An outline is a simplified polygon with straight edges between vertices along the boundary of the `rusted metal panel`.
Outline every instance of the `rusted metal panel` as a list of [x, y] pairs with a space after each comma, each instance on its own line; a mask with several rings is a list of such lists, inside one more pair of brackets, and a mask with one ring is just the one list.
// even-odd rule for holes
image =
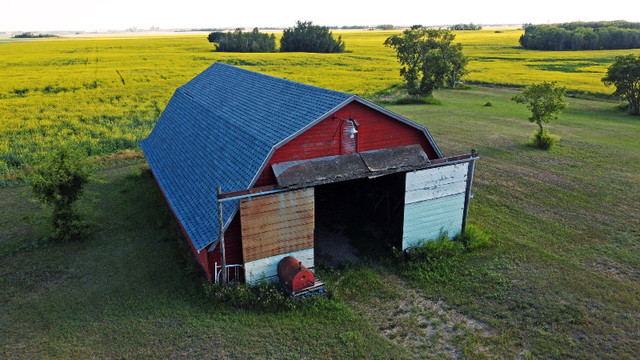
[[240, 200], [241, 227], [243, 256], [245, 263], [286, 253], [313, 248], [314, 216], [314, 188], [309, 188], [249, 198]]
[[274, 164], [273, 169], [279, 186], [284, 187], [298, 186], [307, 184], [312, 185], [352, 179], [366, 176], [370, 171], [358, 153], [352, 153], [343, 155], [300, 161], [289, 162], [280, 164]]
[[385, 171], [394, 169], [417, 168], [427, 166], [430, 162], [426, 154], [420, 145], [411, 145], [407, 146], [403, 146], [386, 149], [363, 152], [360, 153], [360, 155], [370, 171], [374, 172], [379, 171]]
[[428, 166], [430, 160], [419, 145], [412, 145], [385, 149], [320, 158], [308, 160], [294, 161], [276, 164], [272, 165], [279, 187], [288, 187], [311, 186], [366, 177], [375, 177], [403, 171], [411, 170]]

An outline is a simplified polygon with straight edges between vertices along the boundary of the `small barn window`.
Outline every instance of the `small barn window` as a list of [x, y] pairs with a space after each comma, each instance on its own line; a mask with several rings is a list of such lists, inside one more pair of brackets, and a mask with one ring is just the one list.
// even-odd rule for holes
[[357, 152], [357, 141], [358, 137], [357, 122], [354, 120], [349, 119], [344, 121], [342, 127], [341, 154], [346, 154], [353, 153]]

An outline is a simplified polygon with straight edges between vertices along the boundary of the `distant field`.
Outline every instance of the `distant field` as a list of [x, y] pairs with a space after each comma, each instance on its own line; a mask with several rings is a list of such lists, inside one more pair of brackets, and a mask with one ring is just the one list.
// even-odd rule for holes
[[[32, 164], [45, 153], [65, 142], [85, 148], [90, 155], [102, 155], [137, 147], [137, 142], [147, 136], [175, 89], [216, 61], [220, 61], [276, 76], [332, 89], [368, 96], [399, 82], [398, 67], [393, 51], [382, 45], [384, 39], [393, 33], [380, 31], [341, 31], [349, 52], [341, 54], [317, 54], [287, 53], [259, 54], [215, 53], [204, 35], [38, 39], [26, 41], [11, 41], [0, 44], [0, 171], [0, 180], [10, 178], [16, 169], [26, 164]], [[458, 32], [458, 40], [465, 45], [465, 53], [471, 57], [468, 80], [497, 84], [520, 85], [542, 80], [555, 80], [573, 90], [598, 93], [612, 92], [601, 84], [600, 80], [615, 55], [639, 51], [540, 52], [521, 50], [516, 46], [521, 30], [479, 31]]]

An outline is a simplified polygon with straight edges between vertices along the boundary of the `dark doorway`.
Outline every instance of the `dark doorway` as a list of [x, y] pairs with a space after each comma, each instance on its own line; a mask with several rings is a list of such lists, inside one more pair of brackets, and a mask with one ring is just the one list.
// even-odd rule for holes
[[314, 245], [316, 261], [320, 263], [324, 262], [334, 266], [346, 261], [356, 261], [359, 256], [382, 256], [390, 254], [393, 247], [400, 250], [402, 243], [402, 229], [404, 202], [405, 176], [403, 172], [370, 179], [366, 178], [315, 186], [315, 224], [316, 228]]

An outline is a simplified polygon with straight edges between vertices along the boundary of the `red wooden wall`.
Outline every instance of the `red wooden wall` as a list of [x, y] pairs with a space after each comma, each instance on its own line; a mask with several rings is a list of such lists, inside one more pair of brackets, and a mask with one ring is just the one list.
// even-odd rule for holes
[[421, 131], [403, 123], [358, 102], [354, 101], [344, 107], [276, 150], [254, 186], [261, 186], [275, 184], [276, 180], [271, 167], [272, 164], [295, 160], [302, 160], [337, 155], [341, 155], [342, 126], [344, 121], [340, 119], [354, 119], [358, 122], [357, 145], [357, 151], [360, 152], [416, 144], [420, 144], [430, 159], [437, 158], [436, 152], [428, 141], [425, 134]]

